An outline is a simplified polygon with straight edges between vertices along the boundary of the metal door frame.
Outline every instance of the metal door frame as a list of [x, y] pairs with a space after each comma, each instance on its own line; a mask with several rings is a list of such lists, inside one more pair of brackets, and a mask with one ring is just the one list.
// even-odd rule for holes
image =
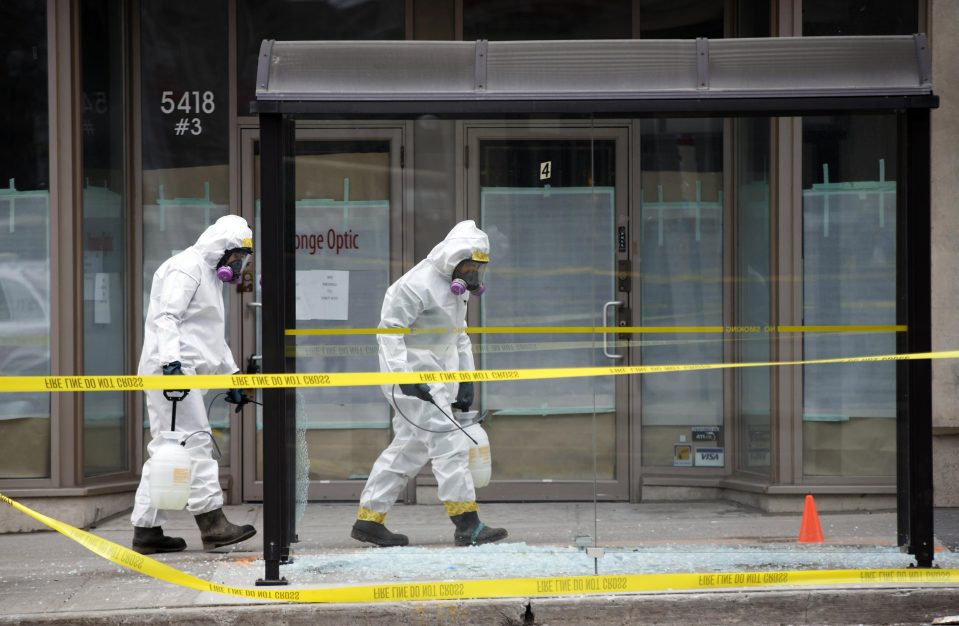
[[[603, 120], [596, 126], [580, 120], [575, 122], [552, 120], [514, 122], [501, 120], [461, 122], [464, 147], [470, 156], [461, 169], [464, 183], [461, 188], [462, 219], [479, 219], [479, 142], [490, 139], [533, 140], [541, 139], [564, 140], [602, 139], [615, 141], [616, 171], [615, 225], [626, 229], [627, 244], [625, 252], [615, 251], [616, 261], [629, 260], [638, 250], [629, 227], [633, 168], [632, 123], [627, 121]], [[632, 467], [631, 445], [639, 445], [638, 437], [631, 441], [630, 432], [638, 429], [638, 424], [630, 424], [630, 415], [640, 416], [638, 411], [631, 411], [631, 402], [638, 406], [638, 397], [630, 398], [630, 377], [619, 377], [615, 378], [615, 478], [611, 480], [514, 480], [493, 482], [479, 494], [483, 499], [503, 501], [550, 500], [579, 500], [628, 501], [634, 491], [638, 500], [640, 483], [637, 467]], [[616, 299], [624, 301], [626, 306], [636, 311], [638, 292], [635, 288], [628, 292], [616, 292]], [[609, 364], [628, 364], [638, 359], [638, 348], [620, 348], [624, 359]], [[469, 325], [479, 325], [479, 311], [475, 308], [469, 312]], [[604, 325], [601, 302], [597, 314], [598, 325]], [[435, 479], [428, 477], [427, 482], [435, 485]], [[610, 234], [615, 243], [617, 232]]]

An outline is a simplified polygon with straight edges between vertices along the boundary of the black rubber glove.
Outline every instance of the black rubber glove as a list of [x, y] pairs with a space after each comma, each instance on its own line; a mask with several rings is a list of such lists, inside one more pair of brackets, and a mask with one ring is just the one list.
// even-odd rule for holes
[[236, 405], [234, 413], [239, 413], [245, 405], [251, 402], [250, 398], [246, 395], [242, 389], [232, 388], [226, 392], [225, 402]]
[[405, 395], [417, 398], [428, 402], [433, 400], [428, 385], [424, 383], [419, 384], [403, 384], [399, 385], [400, 389]]
[[[162, 371], [164, 375], [184, 375], [179, 361], [173, 361], [162, 366]], [[164, 390], [163, 393], [165, 398], [170, 401], [181, 400], [187, 396], [189, 392], [188, 388], [183, 390]]]
[[469, 411], [474, 399], [474, 386], [473, 382], [463, 382], [459, 384], [456, 400], [452, 405], [453, 408], [463, 412]]

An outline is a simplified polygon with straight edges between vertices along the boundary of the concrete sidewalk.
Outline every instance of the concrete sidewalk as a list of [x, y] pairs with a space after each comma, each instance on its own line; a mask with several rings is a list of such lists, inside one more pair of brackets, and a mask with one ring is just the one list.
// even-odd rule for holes
[[[375, 549], [349, 539], [355, 504], [310, 504], [298, 529], [300, 542], [294, 545], [294, 563], [281, 567], [288, 589], [427, 580], [452, 580], [627, 573], [656, 573], [830, 569], [907, 568], [915, 561], [895, 548], [896, 513], [820, 513], [826, 544], [796, 544], [801, 515], [772, 515], [724, 501], [592, 505], [582, 503], [482, 504], [483, 521], [510, 529], [510, 539], [494, 546], [452, 549], [452, 526], [439, 505], [398, 506], [389, 516], [388, 526], [411, 537], [410, 548]], [[753, 588], [603, 595], [350, 604], [290, 604], [259, 601], [179, 587], [115, 565], [57, 532], [0, 535], [0, 624], [365, 624], [388, 623], [437, 624], [535, 624], [742, 623], [758, 624], [931, 623], [933, 619], [959, 613], [959, 584]], [[165, 527], [166, 533], [187, 539], [187, 552], [157, 556], [157, 560], [209, 582], [251, 589], [264, 574], [260, 536], [223, 553], [204, 553], [191, 515], [178, 512]], [[100, 523], [91, 533], [128, 547], [133, 533], [125, 515]], [[252, 523], [262, 531], [262, 508], [258, 505], [226, 507], [229, 518], [236, 523]], [[936, 566], [959, 569], [959, 557], [949, 540], [937, 542]], [[959, 515], [936, 516], [943, 526], [937, 536], [959, 537]], [[578, 547], [592, 543], [605, 549], [598, 561]]]

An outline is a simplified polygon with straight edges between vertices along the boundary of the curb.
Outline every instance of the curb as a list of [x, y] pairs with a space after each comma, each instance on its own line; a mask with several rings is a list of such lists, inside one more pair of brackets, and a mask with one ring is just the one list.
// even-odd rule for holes
[[48, 626], [155, 625], [224, 625], [281, 624], [285, 626], [344, 625], [416, 624], [429, 625], [495, 624], [500, 626], [577, 625], [591, 622], [606, 625], [707, 623], [712, 624], [889, 624], [929, 624], [935, 618], [953, 614], [959, 604], [959, 586], [931, 586], [920, 587], [816, 588], [763, 590], [749, 589], [708, 592], [662, 593], [554, 598], [477, 600], [411, 603], [341, 604], [269, 604], [238, 606], [213, 605], [111, 612], [103, 611], [8, 615], [0, 616], [0, 625], [29, 623]]

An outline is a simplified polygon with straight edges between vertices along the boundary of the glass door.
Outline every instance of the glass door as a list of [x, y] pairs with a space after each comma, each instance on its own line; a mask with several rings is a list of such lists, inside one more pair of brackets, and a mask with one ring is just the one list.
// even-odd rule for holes
[[[367, 330], [376, 328], [383, 295], [400, 263], [400, 209], [402, 193], [401, 151], [403, 127], [348, 129], [298, 129], [296, 144], [295, 246], [296, 298], [295, 361], [298, 373], [378, 371], [376, 336]], [[391, 439], [389, 408], [377, 386], [295, 390], [297, 451], [296, 476], [298, 502], [309, 500], [357, 500], [374, 460]], [[256, 416], [246, 416], [243, 429], [243, 497], [247, 500], [262, 499], [262, 407], [257, 407]], [[260, 160], [257, 129], [243, 131], [244, 211], [250, 213], [254, 224], [260, 225]], [[243, 308], [244, 351], [253, 355], [246, 365], [256, 370], [261, 353], [261, 286], [260, 259], [256, 257], [253, 297]]]
[[[483, 369], [560, 368], [624, 365], [629, 363], [628, 344], [615, 333], [602, 333], [602, 326], [629, 326], [630, 284], [618, 279], [618, 270], [628, 270], [630, 253], [627, 211], [629, 128], [560, 125], [534, 126], [467, 126], [467, 212], [491, 237], [491, 256], [488, 287], [472, 325], [478, 328], [479, 366]], [[481, 400], [493, 461], [493, 481], [483, 494], [483, 499], [528, 500], [625, 500], [629, 497], [627, 377], [608, 376], [481, 383]]]

